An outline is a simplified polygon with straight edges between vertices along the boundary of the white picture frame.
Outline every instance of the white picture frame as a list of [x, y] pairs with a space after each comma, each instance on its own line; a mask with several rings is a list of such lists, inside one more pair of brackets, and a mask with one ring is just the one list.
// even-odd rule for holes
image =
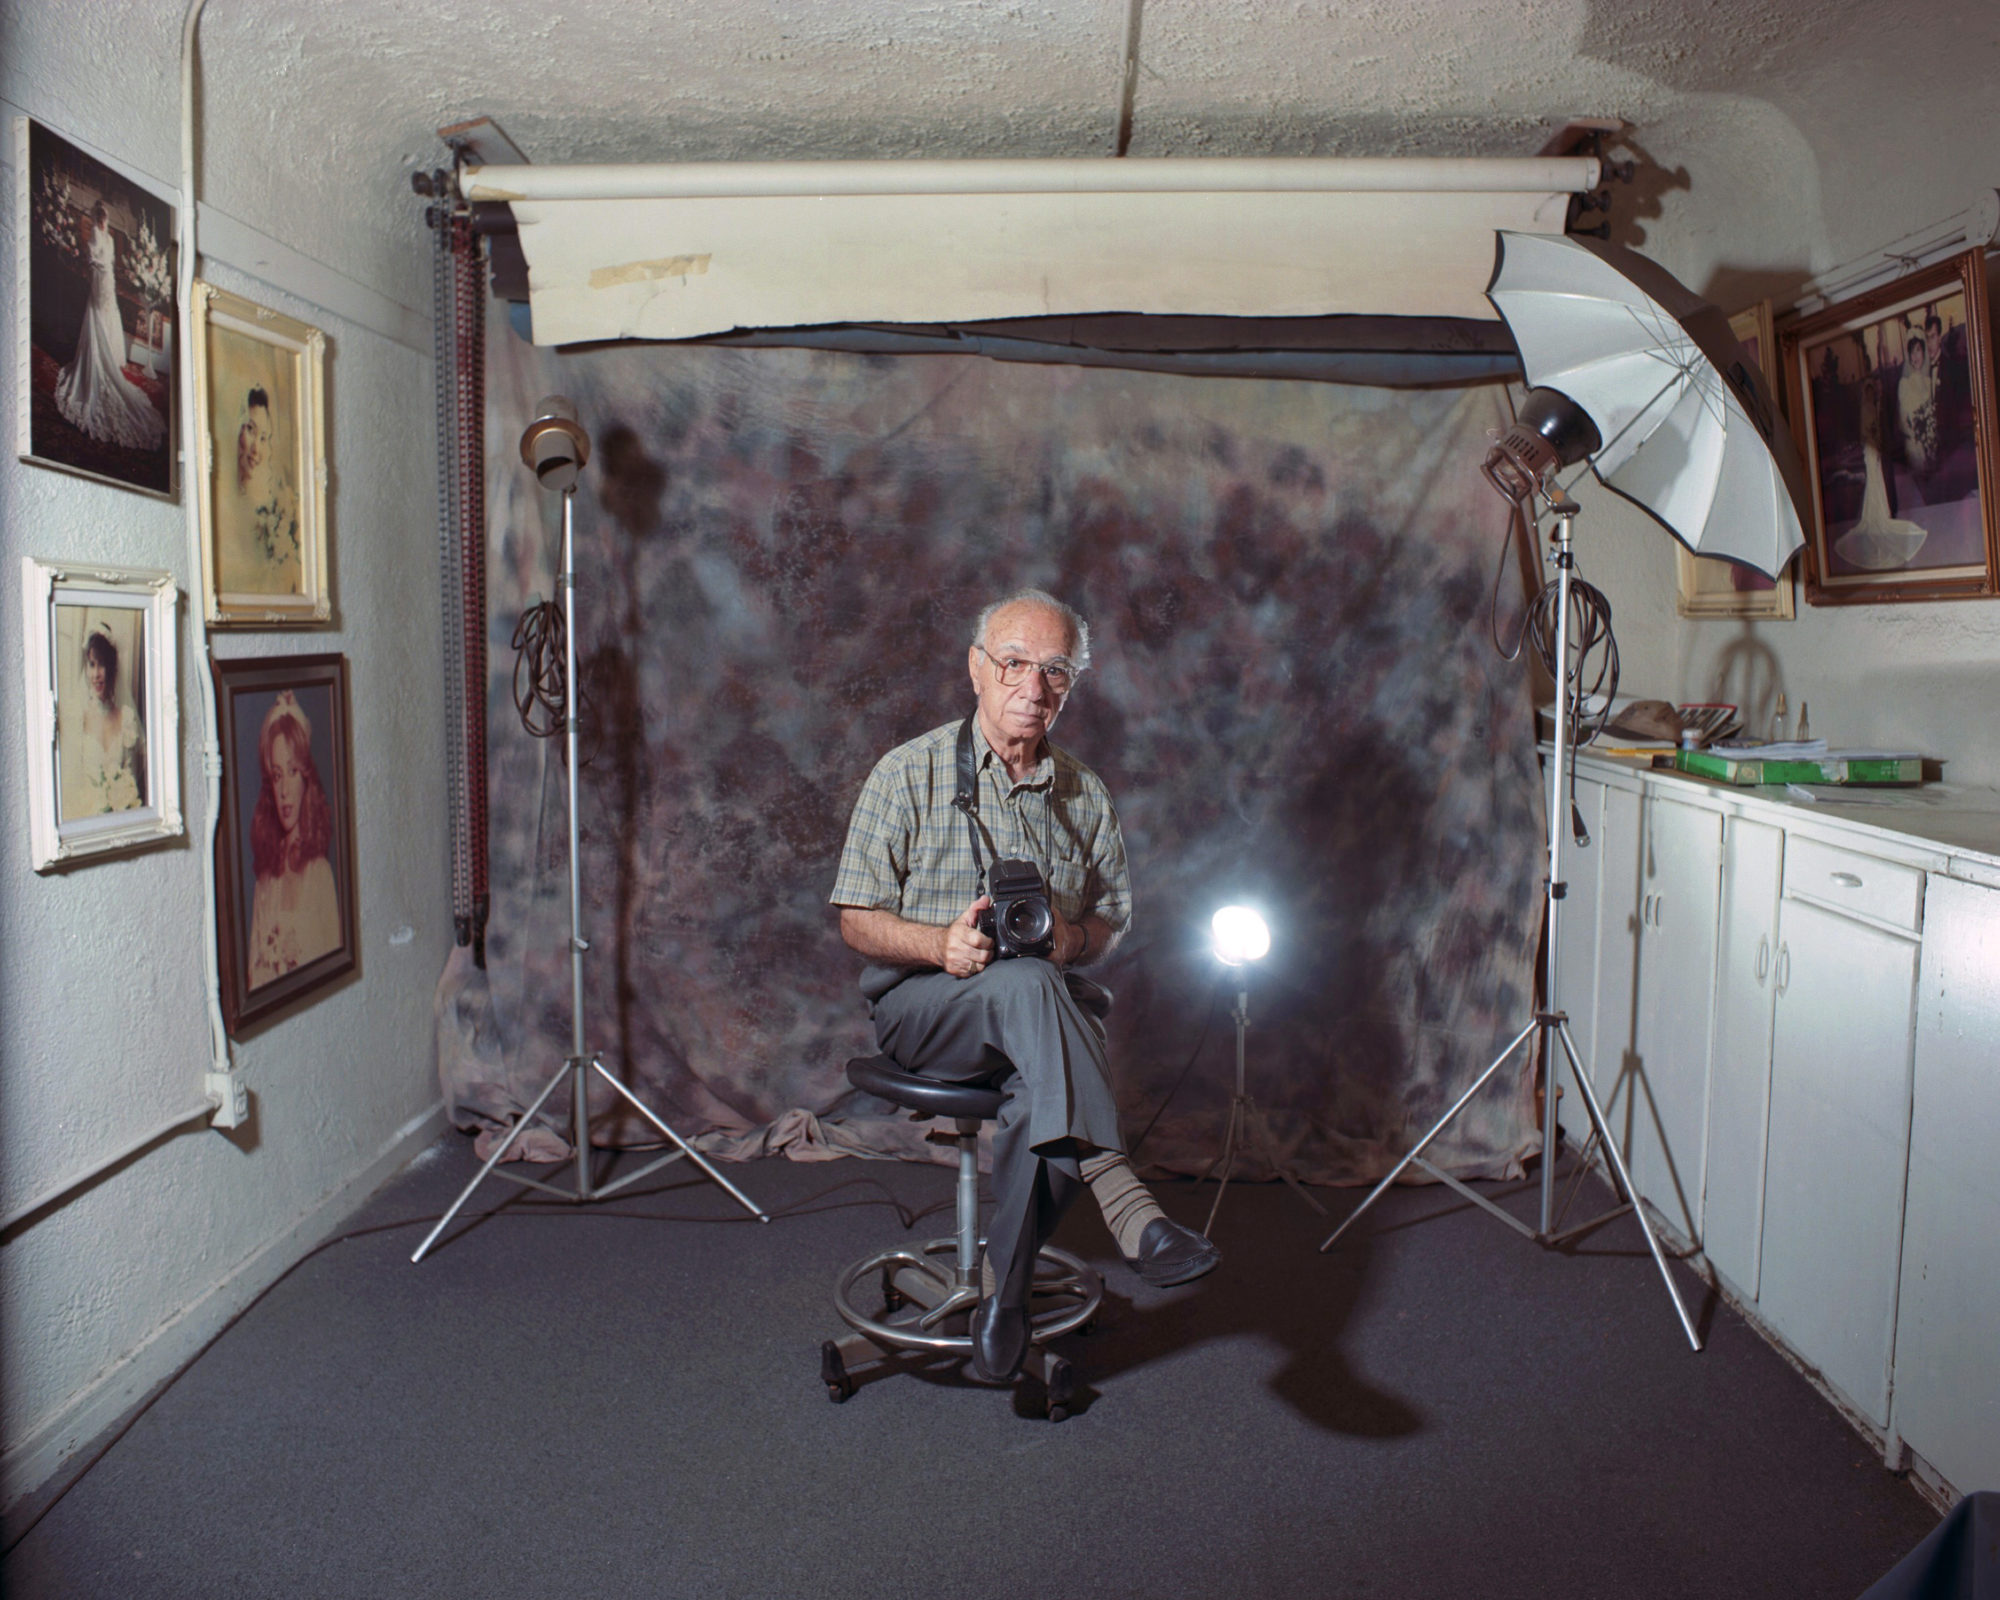
[[23, 640], [31, 864], [39, 872], [180, 836], [186, 830], [180, 802], [177, 637], [178, 590], [169, 571], [52, 562], [22, 557]]
[[329, 476], [325, 447], [325, 335], [321, 330], [197, 279], [190, 295], [199, 463], [195, 476], [203, 561], [200, 602], [210, 626], [309, 626], [329, 621], [327, 489]]

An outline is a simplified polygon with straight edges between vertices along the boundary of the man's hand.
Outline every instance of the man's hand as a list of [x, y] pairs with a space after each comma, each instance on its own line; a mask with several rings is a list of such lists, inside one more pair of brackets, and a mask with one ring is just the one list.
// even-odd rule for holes
[[1050, 959], [1057, 967], [1067, 967], [1076, 963], [1088, 946], [1088, 934], [1080, 924], [1070, 923], [1051, 901], [1052, 928], [1051, 932], [1052, 944]]
[[943, 928], [939, 964], [946, 973], [958, 978], [967, 978], [981, 971], [993, 960], [995, 947], [993, 939], [978, 929], [978, 915], [991, 906], [991, 898], [983, 893], [954, 921]]

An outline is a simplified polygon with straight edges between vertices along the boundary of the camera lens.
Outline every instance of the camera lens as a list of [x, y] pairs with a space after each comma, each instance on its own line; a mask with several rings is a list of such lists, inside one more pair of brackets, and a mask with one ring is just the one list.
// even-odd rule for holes
[[1017, 946], [1032, 946], [1047, 940], [1052, 930], [1052, 913], [1047, 902], [1039, 898], [1025, 898], [1009, 903], [1004, 914], [1004, 926], [1008, 939]]

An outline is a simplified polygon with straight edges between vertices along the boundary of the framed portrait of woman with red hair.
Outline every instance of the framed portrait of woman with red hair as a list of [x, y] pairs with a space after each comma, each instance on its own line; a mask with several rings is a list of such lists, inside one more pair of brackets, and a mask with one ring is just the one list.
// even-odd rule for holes
[[214, 663], [223, 751], [223, 804], [216, 850], [225, 1022], [238, 1035], [354, 970], [358, 960], [347, 711], [347, 663], [341, 654], [320, 655], [221, 660]]

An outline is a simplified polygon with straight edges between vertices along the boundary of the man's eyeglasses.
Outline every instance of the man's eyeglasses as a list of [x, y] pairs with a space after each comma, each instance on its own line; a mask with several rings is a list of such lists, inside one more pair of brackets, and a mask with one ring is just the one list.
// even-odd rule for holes
[[1010, 688], [1019, 686], [1030, 671], [1039, 672], [1051, 691], [1060, 697], [1071, 691], [1081, 669], [1065, 658], [1059, 657], [1046, 662], [1030, 662], [1017, 657], [996, 657], [981, 644], [976, 646], [992, 664], [1001, 685]]

